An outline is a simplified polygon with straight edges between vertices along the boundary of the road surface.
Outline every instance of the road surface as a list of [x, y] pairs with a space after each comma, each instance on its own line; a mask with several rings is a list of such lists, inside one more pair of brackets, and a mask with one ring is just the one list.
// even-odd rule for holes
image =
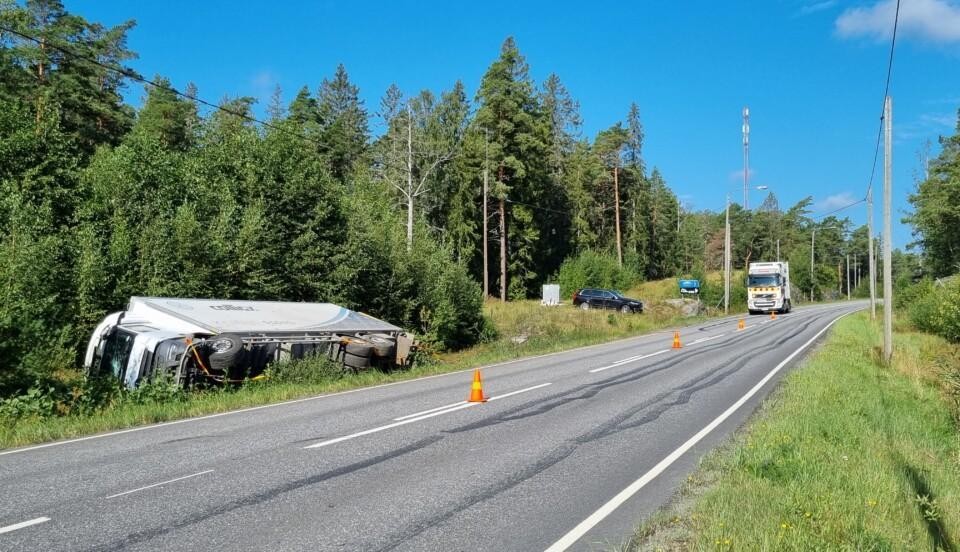
[[488, 403], [465, 403], [473, 376], [469, 371], [38, 446], [0, 451], [0, 550], [113, 550], [546, 551], [611, 549], [628, 537], [637, 522], [667, 502], [701, 457], [741, 425], [783, 374], [812, 348], [836, 318], [865, 306], [860, 301], [795, 310], [774, 320], [764, 316], [747, 317], [745, 330], [737, 330], [737, 318], [728, 318], [681, 330], [682, 349], [672, 349], [672, 331], [486, 367], [482, 371]]

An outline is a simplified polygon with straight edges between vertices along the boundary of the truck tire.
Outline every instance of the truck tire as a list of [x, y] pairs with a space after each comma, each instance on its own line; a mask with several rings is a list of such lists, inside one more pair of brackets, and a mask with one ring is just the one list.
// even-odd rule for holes
[[246, 350], [240, 337], [234, 334], [223, 333], [207, 340], [206, 345], [209, 351], [209, 363], [212, 370], [220, 371], [225, 375], [231, 373], [232, 369], [241, 367], [246, 359]]
[[372, 347], [372, 352], [374, 356], [382, 358], [394, 358], [396, 351], [396, 342], [394, 337], [387, 334], [371, 334], [363, 336], [365, 340], [369, 341]]
[[356, 371], [370, 367], [370, 362], [374, 347], [369, 341], [353, 336], [348, 336], [341, 339], [341, 348], [342, 354], [340, 359], [346, 368]]

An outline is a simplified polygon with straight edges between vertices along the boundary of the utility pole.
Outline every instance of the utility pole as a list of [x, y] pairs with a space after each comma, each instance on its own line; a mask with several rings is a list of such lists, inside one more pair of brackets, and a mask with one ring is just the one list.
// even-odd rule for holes
[[618, 266], [622, 268], [623, 262], [621, 239], [620, 216], [620, 204], [618, 179], [620, 151], [618, 149], [616, 153], [616, 157], [614, 161], [613, 173], [614, 187], [615, 211], [615, 220], [616, 242], [618, 261]]
[[414, 200], [415, 192], [413, 184], [413, 165], [412, 142], [412, 112], [409, 101], [407, 107], [407, 143], [407, 198], [408, 202], [407, 217], [407, 250], [409, 253], [412, 247], [413, 235]]
[[743, 194], [744, 192], [743, 206], [745, 210], [749, 209], [748, 201], [749, 171], [749, 108], [744, 106], [743, 111], [743, 127], [742, 125], [743, 139], [744, 175]]
[[489, 134], [488, 130], [484, 129], [485, 135], [485, 141], [483, 183], [483, 206], [482, 210], [483, 218], [483, 286], [484, 301], [489, 297], [488, 237], [489, 233], [488, 228], [488, 192], [489, 188], [488, 183], [488, 148]]
[[777, 258], [777, 262], [780, 262], [780, 239], [777, 239], [776, 245], [776, 249], [777, 253], [776, 254]]
[[848, 301], [851, 300], [850, 276], [850, 257], [848, 252], [846, 255], [846, 279], [847, 291]]
[[883, 271], [884, 303], [883, 307], [884, 315], [884, 360], [889, 364], [892, 359], [892, 311], [893, 303], [892, 280], [892, 233], [891, 210], [892, 186], [892, 101], [891, 96], [886, 96], [884, 107], [884, 176], [883, 211], [884, 215], [883, 232]]
[[725, 315], [729, 313], [730, 284], [731, 254], [730, 221], [729, 223], [729, 210], [730, 202], [728, 193], [726, 203], [725, 228], [724, 253], [724, 311]]
[[816, 228], [815, 227], [812, 229], [811, 240], [811, 247], [810, 264], [811, 278], [810, 299], [812, 303], [814, 300], [815, 277], [814, 266], [814, 259], [815, 237]]
[[868, 264], [869, 282], [870, 302], [871, 320], [876, 320], [876, 264], [874, 244], [873, 211], [873, 202], [872, 181], [867, 192], [867, 210], [868, 232]]

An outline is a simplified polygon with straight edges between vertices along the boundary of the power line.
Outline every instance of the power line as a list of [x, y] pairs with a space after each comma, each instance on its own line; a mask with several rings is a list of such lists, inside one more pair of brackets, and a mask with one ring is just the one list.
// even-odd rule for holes
[[101, 62], [95, 58], [75, 53], [68, 49], [5, 26], [0, 25], [0, 31], [6, 32], [21, 38], [52, 49], [74, 59], [81, 60], [139, 82], [174, 94], [179, 97], [243, 119], [308, 141], [324, 148], [329, 148], [328, 144], [269, 122], [258, 119], [248, 114], [230, 109], [195, 96], [184, 93], [170, 86], [163, 85], [144, 77], [132, 70]]
[[[890, 49], [888, 60], [888, 64], [883, 97], [885, 103], [889, 91], [891, 80], [895, 46], [898, 25], [900, 6], [900, 0], [897, 0], [895, 11], [895, 16]], [[875, 148], [875, 153], [871, 169], [870, 178], [868, 182], [868, 196], [872, 188], [882, 135], [884, 119], [884, 108], [881, 106], [881, 113]]]
[[822, 219], [826, 217], [836, 213], [847, 209], [865, 202], [867, 198], [863, 198], [828, 212], [810, 218], [815, 219]]

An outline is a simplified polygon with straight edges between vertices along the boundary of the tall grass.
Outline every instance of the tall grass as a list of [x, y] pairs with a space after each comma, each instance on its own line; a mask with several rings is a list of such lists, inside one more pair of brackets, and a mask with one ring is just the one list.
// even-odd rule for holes
[[944, 374], [952, 369], [943, 359], [960, 359], [958, 351], [942, 339], [909, 331], [895, 336], [894, 369], [879, 363], [879, 329], [862, 314], [839, 321], [827, 343], [802, 367], [792, 372], [745, 432], [737, 436], [731, 444], [706, 457], [684, 487], [675, 504], [639, 528], [627, 550], [956, 550], [960, 529], [960, 435]]

